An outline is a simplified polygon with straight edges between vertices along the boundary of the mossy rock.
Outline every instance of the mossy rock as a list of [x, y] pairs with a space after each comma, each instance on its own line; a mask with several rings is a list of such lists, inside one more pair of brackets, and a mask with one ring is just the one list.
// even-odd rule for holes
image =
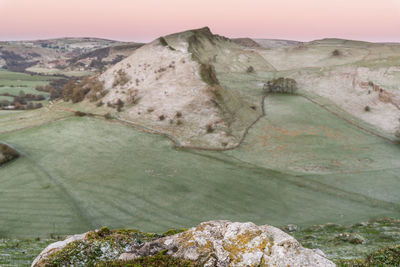
[[366, 243], [366, 242], [365, 238], [358, 234], [354, 233], [350, 233], [344, 232], [346, 233], [341, 233], [335, 237], [335, 240], [339, 241], [346, 242], [353, 244], [362, 244]]
[[177, 229], [173, 228], [171, 229], [170, 229], [162, 234], [162, 236], [169, 236], [181, 233], [186, 231], [189, 229], [183, 228]]
[[[118, 259], [121, 254], [131, 250], [134, 246], [139, 246], [145, 242], [154, 240], [162, 237], [162, 235], [142, 232], [132, 229], [125, 229], [111, 230], [106, 227], [104, 227], [96, 231], [88, 232], [83, 240], [71, 242], [62, 249], [53, 253], [42, 262], [40, 262], [38, 266], [93, 266], [104, 261], [108, 261], [112, 262]], [[176, 265], [179, 266], [186, 266], [184, 265]]]
[[200, 264], [193, 261], [177, 258], [167, 255], [163, 253], [159, 253], [159, 254], [152, 256], [141, 257], [134, 260], [124, 261], [120, 260], [101, 262], [95, 265], [97, 267], [110, 267], [108, 266], [117, 267], [123, 267], [127, 266], [138, 267], [162, 267], [166, 266], [173, 267], [200, 267]]

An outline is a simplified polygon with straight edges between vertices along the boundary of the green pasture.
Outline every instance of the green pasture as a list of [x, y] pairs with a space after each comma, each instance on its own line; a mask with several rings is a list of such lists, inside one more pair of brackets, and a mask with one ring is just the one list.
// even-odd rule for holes
[[[265, 168], [269, 168], [294, 175], [294, 180], [299, 185], [323, 191], [327, 194], [352, 200], [372, 206], [395, 211], [396, 213], [400, 211], [400, 198], [398, 192], [400, 192], [400, 145], [392, 143], [384, 139], [372, 135], [359, 129], [300, 96], [270, 95], [265, 99], [265, 106], [266, 116], [259, 121], [251, 130], [242, 146], [235, 150], [224, 153], [251, 164]], [[370, 213], [371, 218], [376, 215]]]
[[39, 85], [43, 86], [47, 85], [50, 80], [55, 78], [50, 76], [35, 75], [25, 74], [27, 73], [13, 72], [6, 70], [0, 69], [0, 93], [9, 92], [13, 92], [21, 90], [27, 90], [26, 94], [30, 90], [34, 90], [35, 87]]
[[3, 80], [8, 80], [16, 82], [16, 83], [24, 81], [47, 81], [52, 78], [50, 77], [49, 77], [38, 75], [33, 75], [24, 73], [8, 71], [9, 70], [0, 69], [0, 85]]
[[10, 239], [6, 239], [0, 238], [0, 266], [5, 267], [19, 267], [24, 266], [29, 267], [38, 254], [49, 244], [59, 240], [54, 239], [16, 239], [14, 238]]
[[48, 97], [49, 93], [35, 90], [35, 89], [36, 88], [27, 86], [28, 87], [10, 87], [4, 86], [6, 87], [0, 87], [0, 94], [8, 93], [14, 95], [19, 95], [20, 91], [22, 91], [26, 94], [32, 94], [37, 95], [41, 94]]
[[[172, 227], [189, 227], [206, 220], [225, 219], [236, 221], [252, 221], [259, 224], [283, 225], [289, 223], [306, 225], [329, 222], [353, 222], [376, 216], [399, 215], [399, 211], [388, 207], [374, 206], [370, 202], [341, 196], [331, 192], [311, 180], [271, 169], [272, 165], [261, 164], [256, 160], [240, 158], [240, 152], [246, 158], [245, 146], [233, 154], [216, 152], [176, 151], [169, 140], [162, 137], [141, 132], [130, 127], [100, 119], [76, 117], [10, 133], [1, 134], [0, 139], [12, 145], [23, 154], [20, 158], [0, 168], [0, 237], [30, 237], [77, 233], [107, 225], [113, 228], [127, 227], [160, 232]], [[383, 185], [375, 184], [373, 189]]]
[[[4, 100], [12, 102], [14, 98], [10, 96], [4, 96], [0, 95], [0, 101], [6, 101]], [[1, 88], [0, 90], [1, 92]]]
[[[11, 72], [6, 70], [0, 69], [0, 97], [0, 101], [4, 100], [13, 101], [13, 97], [7, 96], [2, 96], [1, 94], [10, 94], [18, 97], [22, 90], [25, 94], [43, 95], [47, 98], [49, 97], [49, 93], [35, 90], [35, 86], [46, 86], [53, 77], [49, 77], [37, 75], [32, 75], [23, 73], [15, 72]], [[49, 101], [45, 100], [43, 101], [33, 101], [33, 103], [42, 103], [43, 105], [47, 105]], [[1, 114], [5, 111], [0, 111]]]

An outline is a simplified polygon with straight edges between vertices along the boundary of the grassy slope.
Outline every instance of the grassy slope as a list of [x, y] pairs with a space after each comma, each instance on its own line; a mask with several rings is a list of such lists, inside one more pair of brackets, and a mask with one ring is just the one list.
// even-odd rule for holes
[[[398, 215], [396, 211], [383, 209], [349, 198], [344, 198], [313, 187], [303, 186], [297, 177], [241, 162], [226, 154], [219, 153], [173, 150], [169, 141], [161, 137], [143, 133], [132, 128], [98, 119], [84, 118], [72, 118], [33, 128], [0, 135], [0, 139], [12, 144], [24, 154], [21, 158], [1, 168], [1, 181], [0, 206], [2, 217], [1, 236], [46, 236], [51, 233], [62, 234], [79, 232], [105, 225], [113, 227], [132, 227], [147, 231], [162, 231], [168, 228], [194, 225], [201, 221], [213, 219], [228, 219], [238, 221], [253, 221], [259, 224], [269, 223], [277, 226], [293, 222], [300, 224], [322, 223], [328, 221], [354, 221], [374, 215]], [[237, 152], [233, 151], [235, 157], [246, 156], [246, 146]], [[255, 151], [258, 156], [266, 156]], [[344, 122], [336, 121], [343, 126]], [[321, 203], [316, 207], [315, 202]]]
[[5, 267], [10, 267], [19, 266], [17, 267], [26, 266], [30, 266], [35, 257], [48, 245], [52, 243], [58, 241], [54, 239], [5, 239], [0, 238], [0, 266]]
[[[329, 224], [316, 225], [293, 232], [287, 232], [294, 236], [304, 247], [323, 250], [329, 259], [336, 262], [341, 259], [358, 259], [363, 258], [370, 253], [386, 246], [392, 246], [400, 241], [400, 236], [398, 232], [400, 229], [400, 220], [396, 220], [387, 218], [376, 220], [349, 225]], [[29, 266], [33, 260], [49, 243], [58, 241], [54, 239], [0, 239], [0, 265], [4, 267], [17, 266]], [[82, 255], [90, 259], [100, 258], [96, 248], [105, 242], [115, 247], [115, 244], [109, 234], [105, 234], [103, 227], [103, 234], [99, 235], [91, 235], [97, 243], [91, 243]], [[62, 253], [64, 262], [68, 260], [76, 253], [77, 246], [69, 246], [71, 247]], [[125, 237], [121, 240], [128, 240], [130, 243], [135, 236], [134, 232], [126, 231], [117, 231]], [[339, 236], [344, 233], [348, 233], [358, 239], [344, 239]], [[150, 235], [144, 234], [145, 240], [158, 239], [158, 235]], [[363, 245], [353, 241], [354, 240], [364, 240]], [[143, 241], [143, 236], [139, 232], [139, 237]], [[117, 246], [125, 246], [124, 241]], [[66, 237], [59, 237], [60, 241]], [[109, 258], [111, 253], [106, 253]], [[174, 234], [170, 231], [169, 234]], [[57, 257], [52, 258], [57, 260]]]
[[[381, 213], [392, 212], [398, 216], [400, 209], [400, 199], [397, 193], [400, 189], [400, 177], [399, 173], [400, 163], [398, 159], [399, 145], [395, 145], [379, 138], [363, 132], [303, 98], [296, 96], [269, 96], [266, 100], [266, 116], [250, 132], [244, 144], [238, 149], [226, 153], [244, 161], [267, 168], [271, 168], [295, 175], [294, 183], [323, 192], [330, 195], [381, 208]], [[362, 215], [356, 211], [352, 214], [347, 214], [338, 207], [336, 217], [328, 220], [339, 222], [354, 222], [355, 217], [362, 216], [357, 219], [366, 219], [377, 214]]]
[[[250, 132], [242, 147], [233, 151], [219, 153], [173, 150], [169, 141], [159, 136], [149, 135], [119, 124], [88, 118], [73, 118], [11, 133], [5, 133], [71, 115], [58, 107], [70, 108], [70, 104], [54, 104], [49, 113], [46, 109], [16, 113], [0, 112], [0, 139], [13, 144], [25, 154], [20, 159], [0, 168], [0, 237], [9, 236], [30, 237], [81, 232], [105, 225], [112, 227], [132, 227], [147, 231], [163, 231], [172, 227], [188, 227], [209, 219], [228, 219], [238, 221], [252, 221], [258, 224], [268, 223], [277, 226], [293, 222], [303, 226], [328, 222], [349, 223], [385, 215], [399, 217], [399, 198], [396, 193], [400, 190], [398, 169], [400, 165], [398, 158], [399, 147], [363, 132], [301, 97], [289, 96], [273, 96], [266, 99], [266, 115]], [[218, 77], [223, 85], [247, 102], [256, 105], [258, 112], [261, 95], [260, 83], [277, 75], [271, 70], [245, 74], [243, 70], [231, 73], [218, 68]], [[18, 81], [32, 83], [46, 81]], [[318, 242], [310, 247], [321, 247]]]

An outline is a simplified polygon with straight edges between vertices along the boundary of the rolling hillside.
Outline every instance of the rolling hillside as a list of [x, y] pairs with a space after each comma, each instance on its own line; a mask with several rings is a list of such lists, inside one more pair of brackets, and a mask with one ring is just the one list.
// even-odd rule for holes
[[70, 76], [74, 76], [76, 71], [95, 71], [100, 70], [104, 67], [117, 62], [124, 58], [142, 44], [124, 42], [95, 38], [59, 38], [57, 39], [22, 41], [4, 41], [0, 42], [0, 68], [4, 68], [13, 71], [26, 71], [35, 73], [54, 74], [61, 74]]
[[[208, 27], [165, 36], [137, 49], [128, 57], [94, 77], [103, 83], [102, 93], [91, 91], [84, 101], [74, 104], [60, 100], [38, 110], [13, 113], [0, 111], [0, 141], [14, 147], [20, 154], [19, 158], [0, 167], [0, 237], [31, 237], [79, 233], [105, 225], [112, 228], [127, 227], [160, 232], [172, 227], [186, 227], [212, 219], [224, 219], [280, 226], [291, 223], [307, 226], [329, 222], [351, 223], [383, 216], [400, 217], [400, 200], [397, 193], [400, 189], [400, 148], [394, 137], [395, 123], [400, 114], [395, 105], [399, 91], [397, 54], [400, 46], [357, 42], [332, 39], [264, 48], [243, 46], [224, 37], [212, 34]], [[264, 84], [276, 77], [289, 77], [297, 80], [299, 89], [296, 95], [263, 93]], [[384, 92], [390, 93], [390, 101], [382, 101]], [[370, 112], [363, 108], [370, 105]], [[92, 100], [95, 93], [99, 96]]]

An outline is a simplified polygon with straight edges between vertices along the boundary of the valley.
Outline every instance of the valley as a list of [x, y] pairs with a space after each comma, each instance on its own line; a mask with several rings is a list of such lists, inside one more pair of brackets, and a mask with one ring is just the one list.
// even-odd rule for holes
[[[349, 225], [385, 217], [400, 218], [400, 146], [398, 142], [400, 111], [400, 45], [362, 42], [337, 39], [324, 39], [305, 43], [292, 41], [251, 39], [233, 40], [213, 34], [207, 27], [164, 36], [146, 44], [92, 40], [89, 46], [81, 40], [58, 41], [57, 46], [34, 43], [25, 51], [21, 51], [21, 44], [10, 50], [24, 54], [50, 48], [63, 68], [37, 56], [39, 62], [18, 73], [9, 68], [0, 71], [0, 142], [16, 150], [20, 156], [0, 166], [0, 238], [5, 240], [22, 239], [51, 239], [101, 228], [132, 228], [147, 232], [163, 233], [171, 228], [188, 228], [208, 220], [227, 220], [284, 227], [293, 223], [304, 229], [328, 223]], [[335, 247], [323, 238], [314, 244], [301, 232], [295, 238], [313, 248], [328, 249], [330, 259], [358, 258], [382, 246], [400, 241], [399, 235], [360, 252], [352, 245], [335, 254]], [[285, 83], [294, 84], [293, 93], [278, 93], [266, 91], [267, 83], [279, 78]], [[393, 218], [393, 232], [400, 233], [397, 220]], [[53, 91], [37, 90], [54, 84]], [[369, 232], [363, 228], [357, 230], [363, 235]]]

